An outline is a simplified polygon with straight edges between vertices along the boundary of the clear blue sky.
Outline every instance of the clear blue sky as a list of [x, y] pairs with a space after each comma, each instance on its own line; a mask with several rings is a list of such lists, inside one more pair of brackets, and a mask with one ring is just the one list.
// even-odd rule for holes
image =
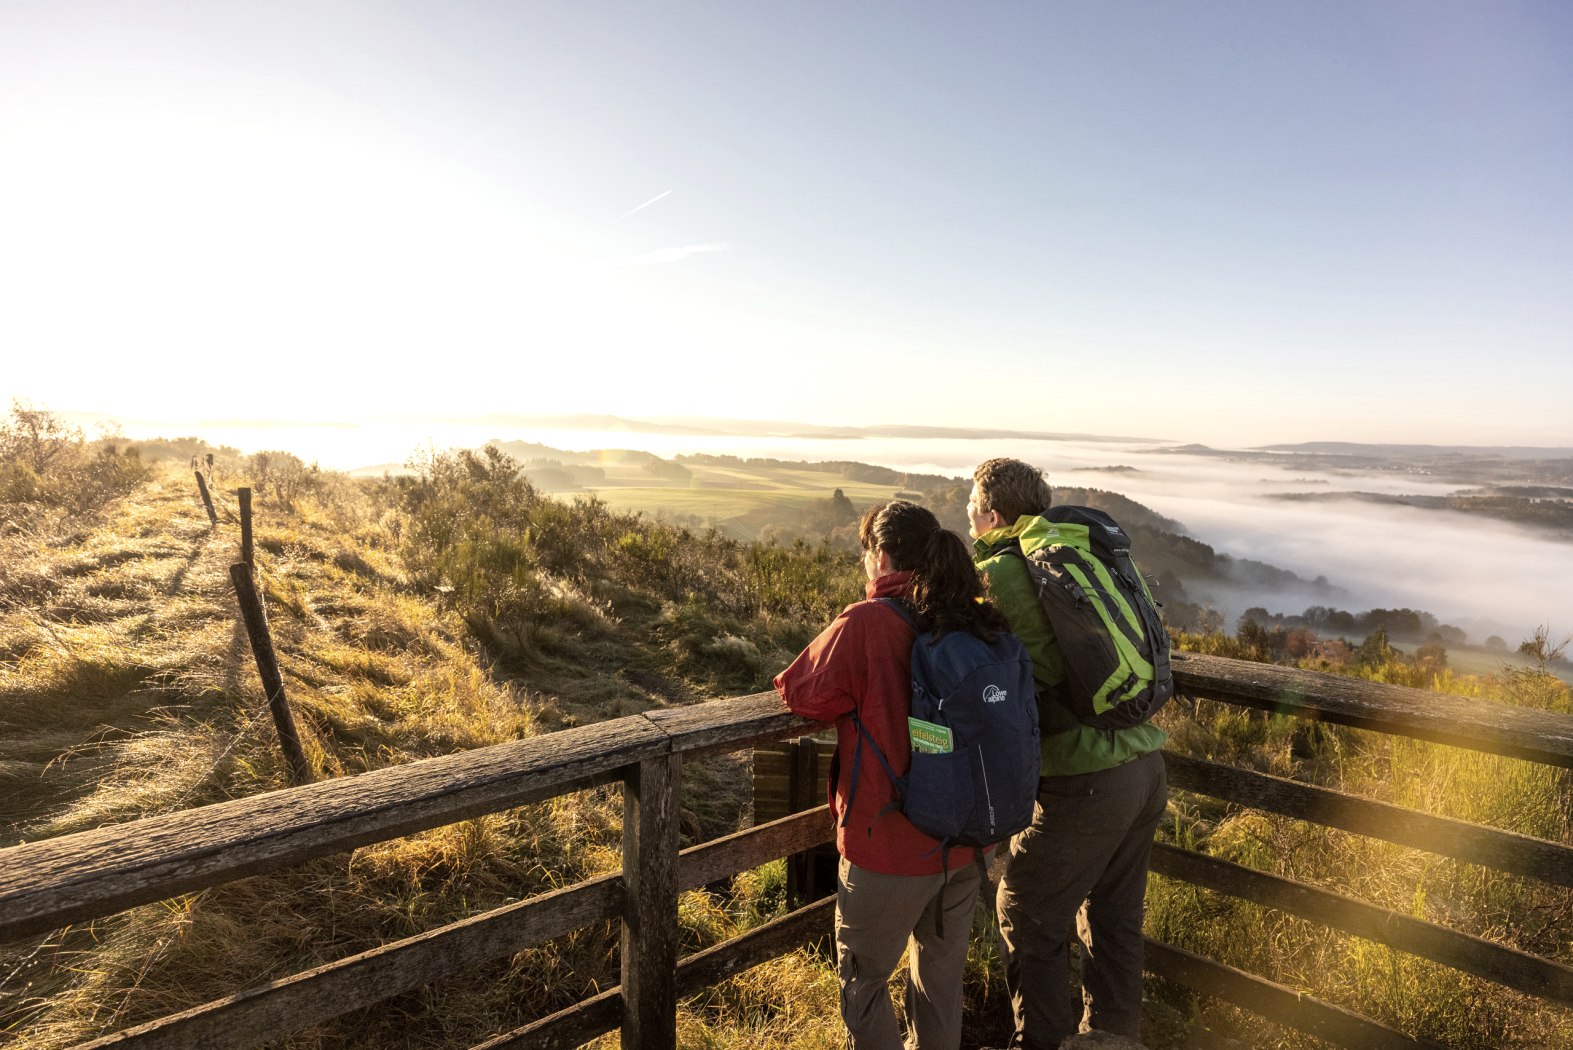
[[922, 423], [1131, 434], [1228, 444], [1317, 439], [1573, 445], [1573, 7], [1562, 2], [817, 4], [403, 3], [174, 3], [5, 0], [0, 26], [0, 395], [124, 417], [360, 419], [395, 413], [571, 412], [776, 418], [839, 424]]

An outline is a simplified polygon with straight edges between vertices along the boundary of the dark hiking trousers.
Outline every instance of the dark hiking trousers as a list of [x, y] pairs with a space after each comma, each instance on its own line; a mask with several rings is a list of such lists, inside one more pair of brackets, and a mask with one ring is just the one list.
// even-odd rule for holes
[[[1166, 775], [1161, 753], [1154, 752], [1106, 771], [1042, 779], [1033, 825], [1013, 839], [997, 899], [1001, 935], [1006, 955], [1006, 977], [1017, 1028], [1012, 1045], [1027, 1050], [1055, 1050], [1063, 1039], [1087, 1027], [1138, 1039], [1141, 1020], [1144, 896], [1153, 835], [1167, 803]], [[1069, 947], [1073, 924], [1083, 947], [1081, 995], [1073, 988], [1070, 980]]]

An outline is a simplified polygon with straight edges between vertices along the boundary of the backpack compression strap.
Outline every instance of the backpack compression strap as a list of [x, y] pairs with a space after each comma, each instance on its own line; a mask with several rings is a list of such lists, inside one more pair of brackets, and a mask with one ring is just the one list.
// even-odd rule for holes
[[[859, 715], [858, 709], [854, 707], [850, 714], [858, 735], [854, 751], [853, 765], [846, 808], [840, 823], [842, 827], [846, 826], [852, 810], [860, 778], [861, 756], [863, 745], [866, 740], [892, 784], [897, 785], [898, 779], [886, 757], [864, 725]], [[916, 634], [917, 626], [915, 618], [903, 600], [891, 598], [875, 599], [899, 614]], [[875, 820], [900, 807], [900, 790], [898, 786], [897, 797], [880, 810]], [[868, 834], [872, 836], [873, 824], [868, 828]]]

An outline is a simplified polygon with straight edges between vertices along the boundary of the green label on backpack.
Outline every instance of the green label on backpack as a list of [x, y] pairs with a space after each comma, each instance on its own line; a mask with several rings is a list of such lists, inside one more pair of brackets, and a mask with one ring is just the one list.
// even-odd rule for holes
[[951, 728], [910, 717], [908, 721], [912, 751], [928, 753], [949, 753], [953, 751], [953, 740]]

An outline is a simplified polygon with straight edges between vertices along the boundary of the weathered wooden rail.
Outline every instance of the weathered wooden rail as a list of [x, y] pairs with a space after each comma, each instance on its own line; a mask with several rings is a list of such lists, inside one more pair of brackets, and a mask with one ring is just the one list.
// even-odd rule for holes
[[[1273, 712], [1445, 744], [1573, 769], [1573, 717], [1308, 671], [1190, 654], [1176, 654], [1175, 675], [1181, 689], [1193, 695]], [[1168, 752], [1169, 786], [1572, 888], [1573, 848]], [[1408, 952], [1563, 1006], [1573, 1006], [1573, 968], [1307, 884], [1160, 844], [1155, 847], [1152, 871], [1228, 894]], [[1434, 1045], [1278, 984], [1164, 944], [1148, 940], [1147, 970], [1342, 1046], [1357, 1048], [1417, 1047]]]
[[[815, 903], [704, 952], [677, 959], [677, 894], [824, 842], [832, 832], [822, 807], [679, 851], [676, 818], [682, 760], [802, 732], [807, 726], [767, 693], [651, 713], [0, 850], [0, 941], [17, 939], [331, 854], [601, 784], [624, 785], [623, 871], [499, 908], [81, 1045], [88, 1047], [247, 1047], [324, 1021], [599, 921], [622, 920], [622, 984], [573, 1007], [487, 1041], [480, 1047], [571, 1047], [620, 1027], [624, 1047], [674, 1047], [676, 999], [830, 931], [830, 902]], [[1573, 718], [1216, 657], [1187, 656], [1175, 662], [1180, 686], [1193, 695], [1573, 768]], [[1181, 756], [1169, 755], [1172, 786], [1573, 887], [1573, 848]], [[1153, 870], [1392, 945], [1552, 1002], [1573, 1006], [1573, 968], [1314, 887], [1196, 854], [1159, 846]], [[1349, 1047], [1423, 1047], [1420, 1040], [1279, 985], [1171, 946], [1149, 941], [1150, 971]]]

